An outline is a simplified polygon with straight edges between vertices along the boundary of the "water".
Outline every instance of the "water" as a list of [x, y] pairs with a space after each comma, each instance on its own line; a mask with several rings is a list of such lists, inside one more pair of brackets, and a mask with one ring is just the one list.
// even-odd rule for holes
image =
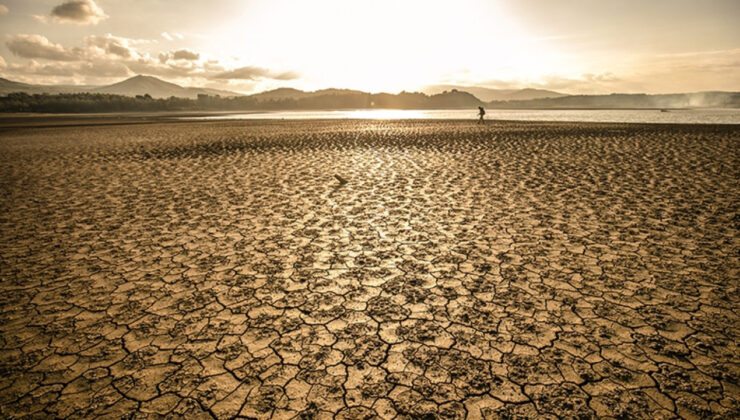
[[[740, 109], [706, 109], [672, 110], [665, 112], [658, 110], [503, 110], [489, 109], [486, 115], [487, 120], [559, 121], [580, 122], [615, 122], [638, 123], [677, 123], [740, 124]], [[216, 120], [247, 119], [462, 119], [477, 120], [477, 109], [465, 110], [379, 110], [305, 111], [286, 111], [239, 113], [224, 114], [193, 117], [183, 117], [189, 119]]]

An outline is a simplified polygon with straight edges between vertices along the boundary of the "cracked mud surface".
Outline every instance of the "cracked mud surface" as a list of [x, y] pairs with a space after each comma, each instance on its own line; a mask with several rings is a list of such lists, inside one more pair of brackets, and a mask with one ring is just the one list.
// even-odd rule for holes
[[[740, 304], [739, 277], [740, 127], [506, 122], [483, 127], [461, 122], [310, 121], [289, 122], [169, 123], [110, 127], [13, 129], [0, 133], [0, 415], [5, 418], [112, 417], [411, 419], [415, 418], [740, 418]], [[340, 187], [334, 174], [349, 181]]]

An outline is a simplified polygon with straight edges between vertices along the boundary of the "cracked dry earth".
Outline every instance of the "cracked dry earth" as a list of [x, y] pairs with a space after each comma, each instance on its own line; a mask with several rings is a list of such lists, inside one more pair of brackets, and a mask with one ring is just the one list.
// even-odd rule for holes
[[[6, 418], [175, 418], [452, 418], [740, 418], [739, 165], [740, 128], [736, 126], [684, 126], [500, 122], [483, 127], [460, 121], [285, 121], [279, 122], [172, 123], [91, 127], [6, 129], [0, 136], [2, 199], [0, 226], [0, 415]], [[334, 174], [349, 181], [339, 186]]]

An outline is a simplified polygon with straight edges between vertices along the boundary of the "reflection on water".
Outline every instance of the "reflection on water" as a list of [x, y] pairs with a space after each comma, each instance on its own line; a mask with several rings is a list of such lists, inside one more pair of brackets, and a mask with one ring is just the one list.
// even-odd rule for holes
[[[492, 120], [564, 121], [581, 122], [622, 122], [645, 123], [701, 123], [724, 124], [740, 124], [740, 109], [716, 109], [672, 110], [668, 113], [657, 110], [504, 110], [488, 109], [485, 119]], [[225, 114], [196, 117], [185, 117], [189, 119], [219, 120], [226, 119], [462, 119], [477, 120], [477, 109], [463, 110], [404, 110], [376, 109], [372, 110], [310, 111], [287, 111], [240, 113]]]

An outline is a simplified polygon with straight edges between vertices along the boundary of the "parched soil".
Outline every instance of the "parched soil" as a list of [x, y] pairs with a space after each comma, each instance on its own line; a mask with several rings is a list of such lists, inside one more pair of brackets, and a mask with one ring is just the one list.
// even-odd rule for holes
[[3, 129], [0, 140], [0, 418], [58, 418], [131, 417], [351, 419], [564, 418], [740, 418], [740, 126], [651, 125], [503, 122], [482, 126], [460, 121], [239, 121], [221, 123], [184, 123]]

